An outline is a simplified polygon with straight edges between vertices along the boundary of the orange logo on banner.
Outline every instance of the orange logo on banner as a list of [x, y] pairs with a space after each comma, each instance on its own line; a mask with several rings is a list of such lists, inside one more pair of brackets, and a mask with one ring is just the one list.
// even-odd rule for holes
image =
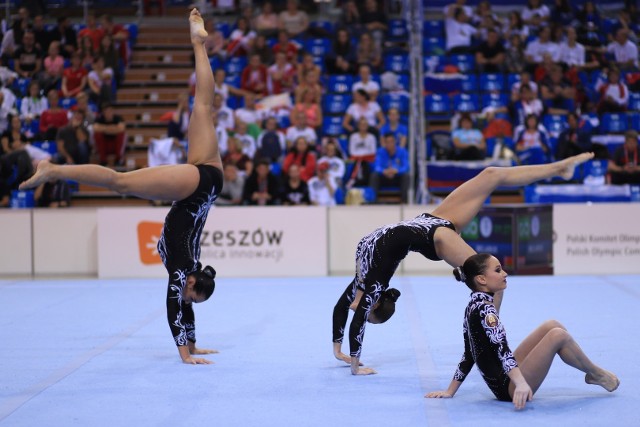
[[157, 245], [160, 238], [163, 226], [163, 223], [155, 222], [140, 222], [137, 228], [140, 259], [142, 263], [146, 265], [153, 264], [158, 264], [162, 262], [157, 249]]

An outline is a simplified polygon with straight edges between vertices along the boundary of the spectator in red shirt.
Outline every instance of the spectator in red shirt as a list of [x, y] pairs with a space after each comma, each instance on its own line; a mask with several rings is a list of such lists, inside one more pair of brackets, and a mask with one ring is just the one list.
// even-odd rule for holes
[[316, 163], [316, 156], [313, 151], [312, 151], [306, 138], [301, 136], [296, 139], [295, 144], [285, 158], [283, 165], [283, 170], [287, 175], [291, 165], [298, 165], [300, 169], [300, 177], [305, 183], [315, 175]]
[[50, 89], [47, 95], [49, 109], [45, 110], [41, 115], [39, 124], [40, 138], [46, 140], [55, 140], [58, 129], [68, 124], [68, 119], [67, 110], [60, 108], [58, 91], [54, 89]]
[[289, 40], [288, 33], [284, 30], [280, 30], [278, 33], [278, 42], [273, 47], [274, 55], [281, 51], [286, 53], [287, 60], [293, 64], [297, 63], [298, 46], [294, 43]]
[[260, 61], [260, 56], [255, 54], [250, 57], [249, 63], [242, 72], [241, 79], [241, 89], [262, 96], [267, 93], [267, 76], [268, 78], [267, 68]]
[[100, 17], [103, 34], [110, 35], [113, 41], [125, 68], [128, 63], [129, 55], [129, 48], [128, 43], [129, 37], [129, 33], [123, 25], [119, 24], [114, 24], [111, 15], [105, 14]]
[[96, 18], [94, 12], [89, 12], [87, 18], [86, 27], [78, 32], [78, 39], [87, 36], [91, 39], [94, 52], [95, 51], [99, 51], [100, 43], [104, 33], [104, 29], [98, 28]]
[[74, 53], [71, 57], [71, 66], [64, 69], [61, 88], [62, 97], [73, 97], [87, 88], [87, 78], [88, 72], [85, 68], [81, 66], [81, 59], [79, 53]]
[[276, 62], [268, 68], [268, 84], [269, 94], [280, 94], [284, 92], [293, 92], [294, 77], [296, 73], [296, 68], [287, 61], [286, 55], [283, 51], [276, 54]]

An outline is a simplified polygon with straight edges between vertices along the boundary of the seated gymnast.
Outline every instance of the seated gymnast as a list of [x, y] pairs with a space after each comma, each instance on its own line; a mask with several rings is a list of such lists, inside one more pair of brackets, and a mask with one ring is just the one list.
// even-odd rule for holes
[[505, 329], [499, 319], [494, 303], [494, 293], [503, 291], [507, 286], [507, 274], [502, 268], [498, 259], [489, 254], [481, 253], [469, 257], [464, 264], [454, 270], [454, 275], [458, 281], [463, 282], [472, 290], [471, 299], [466, 309], [463, 325], [465, 350], [461, 361], [447, 390], [427, 393], [425, 397], [434, 398], [449, 398], [453, 397], [475, 363], [484, 380], [498, 400], [512, 401], [516, 409], [523, 409], [527, 401], [531, 400], [547, 375], [556, 354], [567, 364], [585, 373], [585, 383], [599, 385], [611, 393], [619, 386], [620, 381], [614, 374], [595, 365], [585, 354], [563, 325], [554, 320], [546, 321], [531, 333], [512, 353], [508, 345]]
[[[406, 257], [409, 251], [417, 252], [434, 261], [444, 260], [454, 268], [476, 253], [459, 235], [480, 210], [485, 201], [495, 189], [501, 186], [523, 186], [541, 180], [557, 176], [569, 179], [573, 176], [575, 166], [593, 158], [593, 153], [583, 153], [554, 163], [527, 166], [505, 167], [488, 167], [475, 177], [457, 188], [441, 202], [431, 214], [424, 213], [413, 219], [381, 227], [361, 239], [356, 250], [356, 275], [339, 299], [333, 310], [333, 350], [335, 358], [351, 365], [351, 374], [356, 375], [376, 374], [376, 370], [361, 365], [360, 360], [366, 323], [384, 323], [393, 315], [400, 292], [389, 287], [389, 283], [400, 262]], [[350, 308], [354, 313], [348, 332], [350, 355], [342, 354], [341, 347]], [[494, 304], [499, 311], [502, 295], [501, 290], [494, 295]]]
[[46, 162], [40, 162], [35, 175], [20, 185], [21, 189], [33, 188], [45, 182], [60, 180], [72, 180], [80, 183], [105, 187], [121, 194], [131, 195], [150, 200], [174, 200], [173, 204], [166, 218], [158, 246], [158, 250], [169, 275], [169, 281], [166, 301], [168, 322], [182, 361], [188, 364], [210, 364], [210, 360], [193, 356], [214, 353], [218, 351], [196, 348], [195, 322], [192, 304], [206, 301], [212, 294], [215, 287], [215, 271], [210, 265], [203, 268], [198, 260], [200, 256], [200, 237], [211, 206], [223, 187], [222, 164], [212, 117], [212, 105], [214, 90], [214, 79], [204, 45], [207, 35], [199, 12], [193, 8], [189, 18], [192, 43], [195, 57], [196, 77], [196, 93], [188, 130], [188, 143], [187, 164], [153, 167], [122, 173], [97, 165], [57, 165]]

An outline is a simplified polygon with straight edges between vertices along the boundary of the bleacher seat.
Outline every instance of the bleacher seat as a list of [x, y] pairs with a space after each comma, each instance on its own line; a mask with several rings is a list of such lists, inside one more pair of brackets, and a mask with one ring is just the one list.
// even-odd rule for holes
[[77, 102], [76, 98], [70, 97], [68, 98], [61, 98], [59, 101], [59, 107], [63, 108], [64, 109], [70, 109], [77, 104]]
[[276, 119], [278, 123], [278, 128], [281, 129], [286, 129], [291, 126], [290, 120], [290, 116], [285, 114], [281, 114], [276, 116]]
[[58, 151], [56, 142], [54, 141], [44, 140], [46, 141], [33, 141], [31, 144], [35, 147], [39, 148], [47, 152], [52, 155], [56, 155]]
[[28, 78], [20, 77], [22, 78], [15, 79], [13, 83], [13, 89], [21, 94], [22, 98], [23, 97], [28, 95], [28, 87], [32, 79]]
[[636, 93], [632, 92], [629, 94], [628, 109], [631, 111], [640, 111], [640, 93]]
[[439, 38], [444, 39], [445, 31], [444, 20], [429, 19], [424, 21], [423, 28], [423, 33], [425, 37], [435, 37]]
[[434, 54], [430, 55], [425, 55], [423, 58], [423, 65], [425, 73], [430, 73], [441, 72], [443, 68], [446, 63], [446, 57], [443, 55], [439, 55]]
[[353, 100], [351, 94], [328, 94], [324, 96], [322, 102], [322, 110], [324, 114], [344, 114], [349, 106]]
[[222, 33], [225, 39], [227, 39], [231, 33], [231, 26], [226, 22], [222, 22], [215, 20], [217, 21], [215, 24], [216, 29]]
[[244, 57], [232, 57], [227, 60], [224, 65], [225, 70], [228, 75], [241, 74], [243, 70], [247, 65], [248, 62], [247, 57], [243, 56]]
[[311, 38], [306, 40], [304, 44], [304, 48], [306, 52], [310, 53], [314, 56], [324, 56], [329, 53], [331, 48], [329, 39], [323, 38]]
[[508, 104], [508, 98], [507, 94], [503, 93], [484, 93], [482, 96], [482, 108], [491, 107], [495, 108], [506, 107]]
[[445, 95], [435, 94], [430, 94], [425, 97], [425, 112], [432, 114], [447, 114], [451, 112], [451, 108], [449, 96]]
[[467, 93], [472, 92], [476, 92], [478, 89], [478, 85], [477, 76], [474, 74], [464, 74], [462, 77], [462, 90]]
[[626, 114], [622, 113], [603, 113], [601, 116], [601, 121], [600, 125], [602, 132], [607, 133], [621, 133], [625, 132], [628, 128], [628, 118]]
[[213, 71], [223, 67], [223, 61], [218, 56], [214, 56], [214, 57], [209, 58], [210, 65]]
[[447, 63], [454, 66], [458, 68], [461, 73], [472, 73], [475, 69], [475, 59], [473, 55], [452, 55], [447, 58]]
[[409, 71], [408, 64], [408, 54], [404, 53], [399, 54], [386, 54], [384, 57], [384, 66], [385, 70], [390, 71], [397, 73], [406, 73]]
[[398, 83], [404, 90], [409, 91], [410, 89], [410, 76], [407, 74], [402, 74], [398, 75]]
[[462, 93], [454, 96], [453, 99], [453, 110], [457, 112], [474, 112], [480, 110], [478, 96], [475, 94]]
[[628, 113], [629, 125], [629, 129], [640, 130], [640, 113], [636, 112], [632, 112], [634, 113]]
[[328, 116], [323, 118], [323, 122], [322, 129], [324, 135], [331, 136], [339, 136], [345, 132], [342, 126], [342, 122], [343, 118], [342, 116]]
[[563, 115], [552, 114], [548, 114], [542, 117], [542, 123], [549, 132], [551, 136], [557, 137], [567, 126], [567, 117]]
[[387, 31], [387, 39], [391, 41], [406, 41], [408, 37], [407, 24], [404, 19], [391, 19], [387, 21], [388, 30]]
[[480, 90], [485, 91], [497, 92], [501, 92], [505, 90], [504, 74], [495, 73], [484, 73], [480, 75]]
[[331, 75], [328, 80], [327, 89], [329, 93], [351, 93], [351, 89], [353, 85], [354, 81], [353, 76], [349, 75]]
[[311, 22], [310, 23], [310, 27], [314, 28], [318, 28], [323, 30], [332, 35], [335, 31], [335, 24], [329, 21], [313, 21]]
[[241, 76], [238, 74], [234, 75], [226, 75], [224, 80], [228, 85], [233, 86], [239, 88], [241, 83]]
[[443, 55], [446, 50], [445, 39], [441, 37], [425, 37], [423, 40], [423, 55]]
[[136, 44], [138, 36], [138, 24], [134, 23], [128, 23], [123, 25], [129, 34], [129, 43], [132, 47]]
[[391, 108], [395, 108], [399, 110], [400, 114], [404, 114], [408, 113], [409, 109], [409, 97], [403, 94], [384, 94], [381, 99], [380, 105], [383, 111], [386, 112]]

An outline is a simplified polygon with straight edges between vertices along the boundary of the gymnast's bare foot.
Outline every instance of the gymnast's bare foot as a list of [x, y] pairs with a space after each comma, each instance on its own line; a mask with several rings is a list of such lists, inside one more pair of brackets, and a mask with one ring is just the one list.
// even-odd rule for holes
[[585, 376], [585, 383], [599, 385], [608, 391], [611, 392], [617, 389], [621, 381], [611, 372], [607, 371], [603, 369], [600, 369], [599, 372], [591, 373], [587, 373]]
[[558, 162], [561, 169], [558, 175], [566, 180], [570, 180], [574, 175], [575, 167], [589, 160], [593, 159], [595, 153], [589, 152], [587, 153], [582, 153], [578, 155], [570, 157], [559, 162]]
[[191, 11], [189, 19], [190, 25], [191, 40], [192, 44], [203, 44], [208, 34], [204, 27], [204, 22], [198, 10], [195, 8]]
[[36, 172], [33, 176], [19, 185], [19, 189], [22, 190], [38, 187], [40, 185], [46, 182], [54, 181], [56, 179], [53, 175], [54, 169], [60, 166], [51, 164], [48, 160], [41, 160], [38, 165]]

